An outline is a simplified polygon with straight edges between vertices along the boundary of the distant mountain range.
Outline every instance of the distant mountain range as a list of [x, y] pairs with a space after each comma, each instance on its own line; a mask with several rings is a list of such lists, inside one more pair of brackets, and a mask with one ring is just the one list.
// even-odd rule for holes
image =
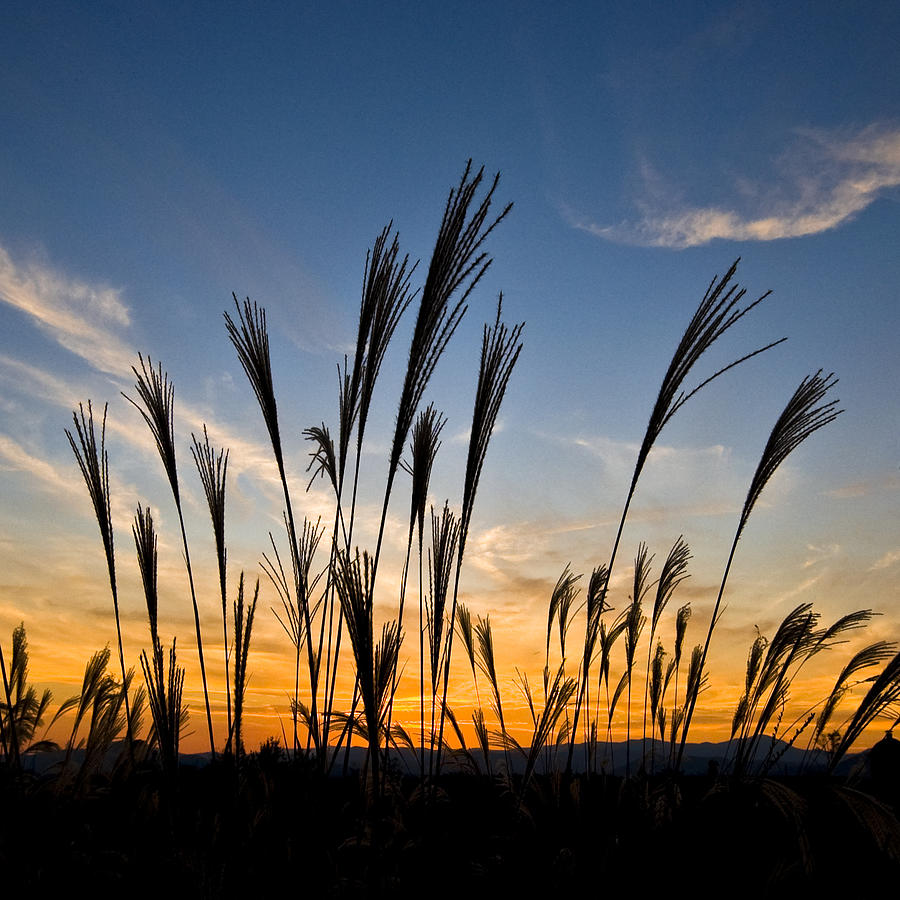
[[[783, 741], [765, 737], [760, 742], [750, 764], [750, 772], [759, 772], [765, 767], [767, 774], [778, 776], [795, 775], [803, 770], [810, 775], [825, 772], [827, 758], [821, 750], [808, 753], [801, 748], [787, 746]], [[735, 745], [727, 742], [686, 743], [681, 769], [684, 775], [707, 775], [715, 765], [722, 771], [727, 771], [734, 757]], [[595, 767], [612, 775], [625, 775], [627, 762], [627, 741], [598, 744]], [[473, 762], [481, 773], [485, 773], [485, 760], [480, 750], [470, 748], [468, 757], [456, 750], [444, 754], [444, 768], [448, 771], [472, 771]], [[648, 740], [646, 744], [646, 771], [660, 773], [666, 769], [670, 745]], [[565, 769], [568, 745], [557, 748], [549, 748], [541, 753], [536, 769], [537, 774]], [[519, 751], [490, 750], [491, 771], [503, 771], [507, 758], [514, 773], [522, 774], [526, 760]], [[390, 751], [390, 758], [402, 773], [415, 774], [418, 770], [418, 754], [406, 748]], [[856, 754], [848, 754], [837, 767], [835, 774], [846, 775], [865, 769], [867, 750]], [[362, 747], [352, 747], [349, 755], [348, 771], [360, 770], [364, 766], [367, 750]], [[639, 771], [644, 745], [642, 739], [632, 739], [631, 743], [631, 773]], [[586, 745], [576, 744], [573, 755], [573, 772], [582, 773], [586, 767]], [[209, 759], [209, 753], [182, 755], [183, 765], [202, 765]], [[343, 768], [343, 753], [334, 770], [339, 773]]]
[[[801, 773], [816, 774], [825, 771], [826, 758], [824, 752], [816, 751], [809, 754], [804, 750], [767, 737], [761, 740], [749, 768], [751, 773], [765, 772], [775, 776], [795, 775]], [[733, 761], [735, 746], [729, 742], [686, 744], [681, 769], [684, 775], [707, 775], [716, 769], [726, 773]], [[627, 741], [598, 744], [595, 768], [611, 775], [625, 775], [627, 760]], [[473, 762], [480, 773], [485, 773], [485, 760], [480, 750], [470, 750], [468, 757], [456, 750], [444, 754], [444, 771], [473, 771]], [[65, 751], [42, 752], [23, 756], [23, 768], [41, 775], [63, 762]], [[647, 740], [645, 771], [660, 773], [667, 768], [669, 744]], [[563, 770], [566, 764], [568, 745], [549, 749], [541, 753], [536, 768], [538, 774]], [[507, 758], [514, 773], [521, 774], [524, 769], [525, 759], [520, 751], [490, 750], [491, 771], [498, 772], [504, 769]], [[418, 771], [417, 753], [405, 748], [390, 751], [390, 760], [401, 772], [413, 775]], [[865, 771], [867, 751], [845, 756], [834, 774], [845, 775]], [[640, 738], [630, 741], [630, 766], [632, 774], [639, 771], [645, 744]], [[352, 747], [348, 759], [348, 771], [360, 771], [364, 765], [367, 752], [364, 747]], [[573, 755], [573, 772], [584, 773], [586, 766], [586, 745], [576, 744]], [[181, 765], [194, 767], [205, 765], [211, 756], [207, 753], [181, 754]], [[120, 746], [116, 746], [107, 755], [107, 763], [112, 764], [119, 755]], [[83, 751], [74, 751], [72, 760], [77, 766], [83, 758]], [[343, 770], [343, 752], [333, 770], [337, 775]]]

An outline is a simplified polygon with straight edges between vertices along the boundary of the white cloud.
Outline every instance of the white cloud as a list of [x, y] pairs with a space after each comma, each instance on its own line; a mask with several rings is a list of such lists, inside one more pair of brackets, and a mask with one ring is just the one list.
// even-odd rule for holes
[[7, 435], [0, 434], [0, 467], [26, 473], [51, 490], [73, 495], [79, 494], [81, 490], [79, 483], [68, 471], [64, 473], [50, 463], [33, 455], [20, 444]]
[[[683, 483], [694, 474], [708, 473], [710, 469], [721, 468], [730, 461], [731, 449], [719, 444], [700, 447], [676, 447], [665, 445], [654, 445], [647, 460], [644, 480], [657, 480], [663, 483]], [[633, 472], [636, 458], [640, 448], [638, 443], [614, 440], [602, 435], [586, 436], [582, 435], [570, 440], [573, 444], [597, 458], [608, 474], [626, 484]]]
[[94, 285], [64, 275], [46, 264], [33, 262], [17, 263], [4, 248], [0, 246], [0, 300], [32, 317], [38, 325], [61, 345], [85, 360], [99, 371], [118, 375], [129, 370], [135, 355], [123, 342], [116, 331], [130, 324], [129, 310], [122, 298], [120, 290], [104, 285]]
[[828, 490], [824, 492], [825, 496], [835, 499], [853, 499], [866, 496], [870, 493], [870, 485], [864, 481], [860, 481], [852, 483], [833, 489]]
[[876, 570], [888, 568], [900, 562], [900, 549], [887, 552], [881, 557], [871, 566], [871, 570]]
[[817, 234], [840, 226], [873, 203], [884, 192], [900, 185], [900, 128], [872, 125], [850, 136], [818, 130], [797, 131], [797, 139], [774, 164], [773, 187], [762, 187], [743, 177], [736, 179], [733, 196], [707, 207], [663, 200], [657, 176], [644, 173], [648, 199], [641, 203], [642, 219], [613, 225], [599, 225], [569, 212], [572, 225], [604, 239], [637, 245], [682, 248], [703, 245], [717, 238], [744, 241], [766, 241]]
[[841, 551], [841, 546], [836, 543], [820, 546], [809, 544], [807, 546], [807, 557], [802, 564], [802, 568], [809, 568], [823, 563], [838, 556]]

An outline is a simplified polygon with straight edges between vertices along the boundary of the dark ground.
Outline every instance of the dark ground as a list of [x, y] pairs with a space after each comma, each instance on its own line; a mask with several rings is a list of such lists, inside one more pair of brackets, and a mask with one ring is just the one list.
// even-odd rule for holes
[[0, 882], [5, 896], [51, 897], [77, 895], [204, 898], [261, 897], [273, 892], [319, 897], [550, 896], [574, 892], [683, 893], [692, 896], [831, 896], [867, 894], [900, 878], [900, 839], [896, 784], [815, 776], [733, 780], [708, 776], [585, 777], [538, 776], [520, 798], [520, 786], [476, 775], [446, 775], [435, 790], [422, 789], [415, 779], [394, 774], [377, 804], [371, 801], [358, 776], [324, 778], [304, 762], [289, 762], [271, 749], [247, 757], [239, 768], [226, 760], [202, 767], [182, 767], [175, 782], [166, 783], [154, 765], [124, 767], [73, 787], [52, 774], [19, 776], [0, 768]]

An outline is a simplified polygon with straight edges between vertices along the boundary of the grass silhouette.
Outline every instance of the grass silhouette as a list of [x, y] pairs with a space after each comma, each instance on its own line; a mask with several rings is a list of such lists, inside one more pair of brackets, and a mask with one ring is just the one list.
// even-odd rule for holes
[[[160, 637], [155, 524], [149, 506], [138, 505], [132, 529], [149, 622], [149, 646], [138, 657], [145, 685], [136, 688], [123, 651], [105, 438], [106, 406], [98, 442], [90, 401], [73, 414], [74, 431], [66, 431], [99, 525], [116, 623], [119, 675], [109, 673], [109, 647], [89, 659], [79, 693], [61, 703], [49, 726], [66, 721], [69, 738], [58, 747], [46, 735], [52, 696], [28, 686], [25, 625], [14, 631], [9, 669], [0, 643], [4, 696], [0, 709], [0, 766], [4, 796], [25, 818], [42, 813], [89, 817], [94, 840], [121, 860], [111, 880], [163, 860], [147, 889], [172, 879], [210, 896], [231, 896], [275, 882], [268, 865], [315, 867], [308, 885], [336, 893], [402, 894], [456, 854], [463, 863], [445, 886], [527, 891], [585, 886], [598, 878], [621, 888], [646, 851], [673, 865], [691, 849], [684, 836], [691, 828], [721, 850], [723, 862], [741, 859], [720, 838], [728, 828], [755, 853], [771, 852], [771, 865], [759, 867], [758, 893], [812, 884], [834, 849], [834, 838], [818, 821], [856, 822], [855, 848], [879, 875], [897, 875], [900, 841], [895, 797], [877, 783], [836, 779], [837, 768], [877, 717], [898, 718], [900, 659], [893, 642], [871, 642], [845, 661], [829, 693], [789, 722], [791, 690], [809, 660], [869, 623], [872, 610], [853, 611], [824, 628], [810, 603], [792, 609], [770, 639], [758, 634], [749, 651], [743, 688], [717, 775], [687, 775], [690, 724], [711, 677], [706, 664], [740, 538], [764, 489], [789, 454], [839, 415], [834, 376], [817, 372], [800, 382], [771, 431], [746, 495], [702, 645], [685, 647], [691, 603], [679, 604], [668, 636], [669, 609], [689, 573], [691, 550], [680, 535], [656, 572], [648, 544], [637, 545], [628, 600], [612, 597], [611, 585], [629, 512], [650, 453], [668, 422], [700, 389], [785, 339], [775, 340], [706, 375], [694, 375], [708, 350], [770, 294], [749, 302], [734, 280], [739, 262], [711, 281], [672, 355], [641, 442], [608, 561], [593, 568], [581, 599], [581, 575], [567, 564], [548, 600], [543, 670], [537, 678], [517, 669], [515, 682], [529, 713], [527, 734], [512, 732], [495, 652], [495, 625], [460, 601], [461, 577], [480, 479], [500, 410], [522, 352], [524, 325], [504, 323], [502, 294], [493, 320], [484, 326], [460, 505], [428, 508], [430, 479], [446, 420], [433, 403], [423, 407], [426, 390], [491, 260], [485, 242], [511, 209], [492, 210], [500, 176], [489, 182], [469, 163], [447, 198], [424, 284], [412, 288], [418, 265], [402, 255], [392, 222], [377, 235], [364, 266], [356, 347], [339, 363], [336, 441], [325, 422], [307, 429], [310, 483], [321, 476], [333, 495], [333, 521], [304, 518], [285, 463], [265, 309], [246, 298], [225, 315], [225, 329], [258, 403], [282, 489], [284, 534], [269, 536], [261, 566], [281, 602], [276, 614], [293, 648], [285, 668], [291, 702], [291, 733], [247, 753], [243, 720], [260, 581], [249, 595], [243, 571], [229, 603], [225, 509], [229, 451], [193, 434], [190, 447], [210, 513], [217, 567], [225, 684], [225, 736], [216, 742], [176, 458], [173, 386], [161, 365], [141, 356], [134, 370], [137, 407], [154, 438], [178, 512], [198, 649], [211, 761], [197, 770], [182, 764], [181, 737], [188, 713], [174, 636], [167, 654]], [[388, 456], [374, 548], [354, 543], [365, 438], [378, 377], [402, 315], [418, 303]], [[397, 597], [383, 621], [376, 621], [376, 595], [389, 507], [400, 468], [411, 476], [408, 524]], [[453, 663], [469, 668], [477, 702], [471, 716], [472, 748], [449, 688]], [[419, 653], [416, 714], [401, 722], [394, 703], [406, 657]], [[91, 802], [108, 814], [129, 815], [135, 843], [128, 850], [93, 817]], [[801, 749], [803, 782], [775, 776], [780, 763]], [[351, 671], [355, 682], [349, 708], [337, 708], [337, 674]], [[44, 889], [57, 884], [47, 866], [38, 863], [23, 884]], [[39, 773], [24, 764], [51, 750], [59, 757]], [[624, 719], [626, 742], [616, 748], [612, 729]], [[3, 837], [21, 849], [18, 832], [6, 823]], [[419, 633], [409, 641], [404, 622], [415, 621]]]

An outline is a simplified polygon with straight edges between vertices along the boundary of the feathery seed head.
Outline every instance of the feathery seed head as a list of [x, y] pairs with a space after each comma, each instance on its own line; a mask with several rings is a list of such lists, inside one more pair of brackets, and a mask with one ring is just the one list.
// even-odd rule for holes
[[227, 332], [257, 398], [270, 438], [279, 469], [284, 468], [276, 402], [274, 392], [265, 309], [246, 298], [242, 307], [233, 293], [237, 317], [237, 324], [226, 310], [224, 314]]
[[521, 336], [525, 323], [520, 323], [511, 329], [501, 322], [502, 293], [498, 300], [497, 313], [494, 325], [484, 327], [481, 358], [466, 467], [461, 517], [461, 532], [459, 554], [462, 559], [480, 477], [488, 447], [511, 374], [522, 349]]
[[690, 550], [683, 537], [679, 536], [666, 558], [659, 578], [652, 616], [651, 627], [654, 633], [661, 616], [675, 590], [682, 581], [689, 576], [686, 571], [688, 562], [691, 558]]
[[136, 379], [135, 388], [137, 392], [139, 403], [123, 393], [123, 397], [138, 409], [152, 433], [176, 502], [176, 506], [180, 508], [180, 495], [178, 483], [174, 435], [174, 385], [169, 381], [167, 373], [163, 372], [160, 362], [155, 370], [149, 355], [145, 361], [143, 356], [139, 354], [140, 372], [136, 366], [131, 367]]
[[634, 488], [651, 449], [666, 424], [689, 399], [706, 385], [737, 365], [783, 342], [783, 338], [741, 357], [703, 380], [695, 387], [685, 392], [683, 384], [699, 359], [721, 336], [751, 310], [770, 295], [770, 290], [745, 306], [740, 306], [747, 291], [731, 283], [740, 260], [737, 259], [722, 279], [713, 279], [677, 347], [661, 385], [638, 456], [632, 482]]
[[204, 439], [202, 445], [193, 433], [191, 450], [204, 490], [212, 522], [219, 570], [221, 592], [224, 604], [226, 566], [227, 554], [225, 540], [225, 498], [226, 480], [229, 452], [226, 448], [217, 452], [210, 443], [205, 423], [203, 427]]
[[843, 411], [837, 408], [838, 399], [822, 402], [838, 380], [832, 373], [823, 377], [821, 368], [816, 374], [804, 378], [777, 420], [768, 440], [753, 478], [744, 504], [738, 529], [739, 536], [765, 486], [783, 461], [814, 432], [833, 421]]
[[148, 613], [152, 644], [155, 645], [158, 640], [157, 618], [158, 614], [157, 563], [158, 559], [157, 538], [150, 508], [144, 510], [139, 503], [132, 528]]
[[692, 613], [690, 602], [680, 607], [676, 615], [676, 635], [675, 642], [674, 659], [680, 663], [682, 653], [683, 641], [686, 633], [687, 625]]
[[307, 491], [311, 487], [316, 478], [320, 476], [329, 478], [328, 479], [337, 495], [338, 489], [338, 472], [334, 444], [328, 429], [324, 422], [320, 425], [304, 429], [303, 434], [306, 439], [312, 442], [315, 448], [310, 454], [311, 460], [307, 467], [307, 472], [312, 471], [312, 476], [307, 486]]
[[114, 546], [109, 489], [108, 456], [105, 447], [105, 429], [108, 404], [104, 404], [99, 447], [96, 438], [91, 400], [87, 402], [87, 417], [82, 403], [77, 413], [73, 411], [73, 420], [77, 441], [70, 429], [64, 429], [83, 476], [90, 496], [100, 531], [115, 595], [114, 572]]
[[401, 467], [412, 476], [411, 508], [410, 513], [410, 528], [417, 522], [420, 542], [423, 536], [425, 511], [430, 478], [436, 454], [441, 445], [440, 435], [447, 421], [440, 413], [436, 411], [433, 404], [429, 404], [427, 408], [419, 413], [413, 427], [410, 448], [411, 463], [407, 464], [401, 460]]
[[[389, 245], [391, 222], [376, 239], [371, 253], [367, 255], [353, 374], [349, 382], [351, 403], [359, 412], [358, 450], [362, 443], [375, 383], [388, 345], [402, 316], [416, 292], [410, 293], [410, 279], [418, 264], [409, 265], [408, 255], [399, 261], [399, 242], [396, 233]], [[349, 443], [351, 427], [341, 433], [341, 461], [342, 467]]]
[[[499, 178], [498, 173], [483, 200], [470, 216], [469, 211], [483, 178], [483, 168], [471, 178], [471, 159], [457, 187], [450, 191], [422, 294], [409, 354], [409, 360], [398, 412], [389, 470], [395, 472], [414, 416], [435, 366], [466, 310], [466, 300], [491, 263], [490, 257], [480, 249], [489, 234], [511, 209], [511, 203], [488, 224], [490, 209]], [[459, 297], [451, 308], [450, 303], [454, 293]]]

